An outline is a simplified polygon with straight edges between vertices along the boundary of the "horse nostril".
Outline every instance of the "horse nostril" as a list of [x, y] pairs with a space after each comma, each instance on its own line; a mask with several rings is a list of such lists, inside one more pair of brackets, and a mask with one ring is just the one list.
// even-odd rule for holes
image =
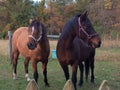
[[32, 50], [36, 47], [35, 46], [33, 43], [27, 43], [28, 48]]
[[28, 47], [32, 47], [32, 43], [28, 43], [27, 45]]

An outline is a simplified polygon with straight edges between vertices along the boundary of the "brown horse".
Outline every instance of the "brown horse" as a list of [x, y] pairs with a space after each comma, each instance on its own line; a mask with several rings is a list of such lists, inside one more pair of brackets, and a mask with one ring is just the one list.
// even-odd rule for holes
[[50, 50], [49, 43], [47, 36], [45, 27], [44, 26], [41, 22], [38, 21], [40, 20], [35, 20], [31, 21], [29, 26], [27, 27], [21, 27], [16, 30], [13, 34], [12, 41], [12, 53], [13, 67], [14, 71], [13, 72], [13, 79], [16, 79], [17, 77], [17, 67], [18, 57], [20, 53], [25, 59], [24, 63], [25, 71], [26, 75], [25, 76], [29, 82], [30, 79], [28, 73], [28, 66], [30, 59], [32, 63], [32, 67], [34, 75], [33, 75], [36, 82], [38, 81], [38, 77], [37, 64], [39, 61], [43, 63], [42, 64], [44, 79], [45, 85], [49, 86], [47, 78], [47, 68], [48, 58]]
[[79, 64], [80, 74], [79, 86], [82, 86], [83, 82], [84, 66], [85, 66], [85, 74], [86, 82], [88, 80], [89, 70], [90, 67], [91, 69], [91, 82], [94, 83], [94, 62], [95, 52], [95, 48], [90, 47], [86, 45], [86, 43], [81, 40], [79, 40], [79, 42], [81, 49], [81, 50], [84, 52], [80, 54], [81, 60], [83, 61], [85, 61]]
[[[75, 89], [77, 89], [76, 86], [77, 79], [76, 74], [77, 76], [77, 71], [78, 65], [82, 63], [82, 62], [80, 54], [84, 52], [83, 51], [79, 44], [79, 39], [80, 41], [79, 37], [80, 38], [86, 42], [87, 42], [87, 44], [94, 48], [99, 47], [100, 47], [101, 41], [100, 37], [99, 36], [95, 31], [90, 21], [87, 16], [88, 15], [86, 11], [85, 13], [80, 15], [76, 16], [68, 21], [65, 25], [60, 36], [59, 41], [58, 39], [57, 50], [57, 56], [60, 64], [64, 72], [66, 79], [67, 81], [69, 78], [68, 64], [69, 65], [71, 65], [72, 69], [72, 81], [74, 85]], [[86, 53], [84, 54], [89, 54], [87, 53]]]

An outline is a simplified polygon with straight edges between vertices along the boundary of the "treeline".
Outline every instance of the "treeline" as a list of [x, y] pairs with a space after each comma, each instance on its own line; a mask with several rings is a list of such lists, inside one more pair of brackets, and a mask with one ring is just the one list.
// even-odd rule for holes
[[0, 0], [0, 38], [5, 38], [7, 35], [7, 31], [10, 30], [14, 31], [17, 28], [23, 26], [28, 26], [29, 19], [32, 18], [34, 19], [39, 17], [41, 21], [42, 22], [44, 23], [47, 29], [48, 34], [59, 34], [67, 20], [76, 15], [82, 13], [87, 10], [89, 13], [90, 20], [91, 20], [95, 28], [99, 34], [104, 35], [108, 38], [119, 38], [120, 34], [120, 11], [120, 1], [118, 0], [41, 0], [41, 2], [34, 2], [31, 0]]

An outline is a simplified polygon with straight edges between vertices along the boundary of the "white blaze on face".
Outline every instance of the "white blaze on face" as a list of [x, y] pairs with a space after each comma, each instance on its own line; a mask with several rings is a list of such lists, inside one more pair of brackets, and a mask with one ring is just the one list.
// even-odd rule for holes
[[33, 35], [35, 29], [33, 25], [32, 30], [32, 34], [30, 35]]
[[33, 39], [37, 42], [41, 39], [42, 35], [42, 30], [39, 36], [39, 38], [35, 38], [33, 35], [35, 30], [35, 27], [33, 25], [31, 29], [32, 29], [31, 35], [27, 36]]

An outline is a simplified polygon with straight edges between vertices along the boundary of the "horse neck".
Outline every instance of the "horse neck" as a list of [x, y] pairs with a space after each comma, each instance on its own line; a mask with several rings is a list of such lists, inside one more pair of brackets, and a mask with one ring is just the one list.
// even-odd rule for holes
[[77, 20], [75, 16], [74, 18], [73, 18], [67, 23], [65, 28], [64, 28], [62, 32], [63, 32], [61, 36], [61, 44], [63, 44], [63, 47], [69, 49], [67, 48], [71, 48], [73, 44], [73, 41], [76, 36], [75, 33], [76, 28], [77, 30], [76, 26]]
[[62, 43], [64, 48], [68, 48], [67, 49], [72, 47], [73, 43], [73, 41], [75, 37], [72, 33], [68, 33], [70, 34], [64, 36], [63, 38], [62, 36], [62, 42], [60, 43]]

